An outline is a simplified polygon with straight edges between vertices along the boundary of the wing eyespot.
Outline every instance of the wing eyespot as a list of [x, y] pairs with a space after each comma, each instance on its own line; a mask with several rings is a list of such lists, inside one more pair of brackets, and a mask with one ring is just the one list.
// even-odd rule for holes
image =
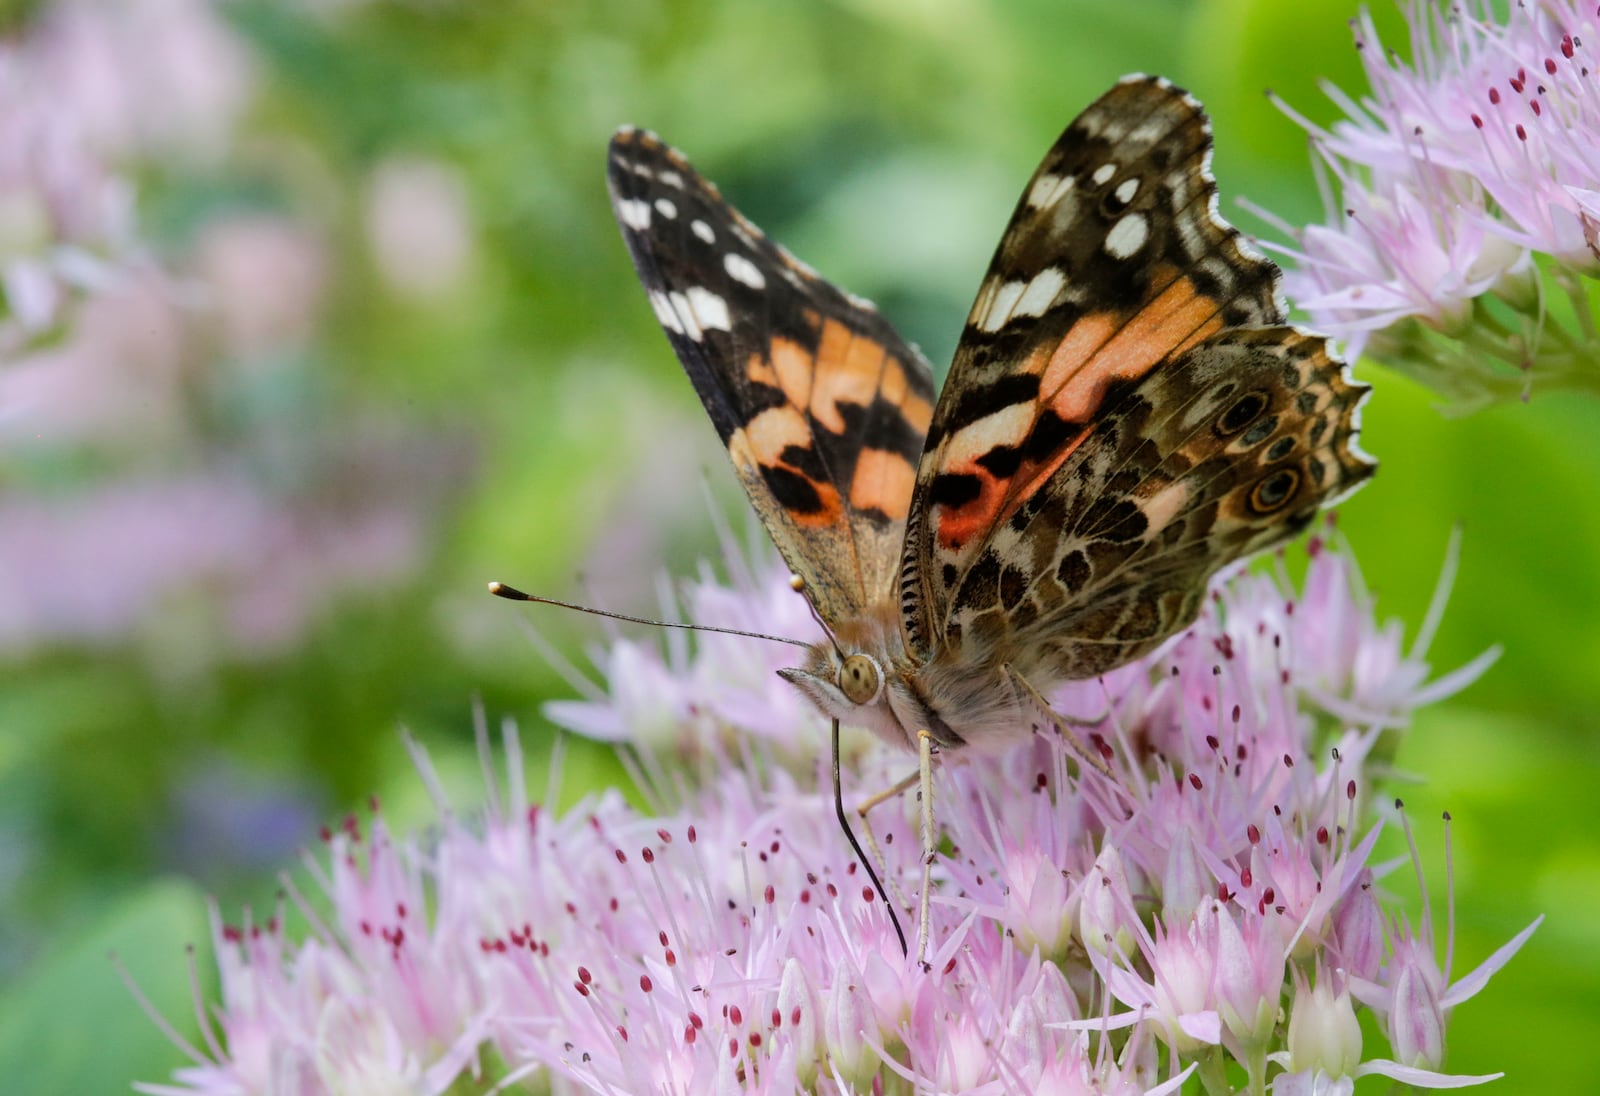
[[1251, 391], [1240, 397], [1224, 412], [1217, 419], [1215, 425], [1216, 432], [1223, 437], [1231, 436], [1244, 430], [1266, 410], [1270, 401], [1267, 393], [1259, 389]]
[[1301, 480], [1301, 473], [1295, 468], [1281, 468], [1260, 480], [1251, 491], [1249, 500], [1251, 508], [1257, 515], [1268, 515], [1280, 509], [1293, 498]]

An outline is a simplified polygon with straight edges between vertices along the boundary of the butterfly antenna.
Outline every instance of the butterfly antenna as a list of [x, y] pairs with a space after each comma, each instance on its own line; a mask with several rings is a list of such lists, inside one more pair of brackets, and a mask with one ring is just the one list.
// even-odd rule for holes
[[904, 955], [910, 955], [907, 940], [894, 907], [870, 859], [863, 850], [848, 821], [842, 798], [840, 748], [840, 721], [833, 718], [831, 732], [833, 796], [837, 819], [859, 861], [863, 865], [876, 892], [888, 911]]
[[489, 582], [488, 587], [490, 594], [509, 600], [545, 604], [632, 623], [659, 627], [726, 634], [784, 643], [808, 649], [813, 645], [801, 640], [744, 630], [703, 625], [657, 620], [608, 611], [550, 598], [530, 594], [501, 582]]
[[[831, 629], [819, 613], [809, 597], [805, 596], [804, 600], [810, 614], [822, 632], [826, 635], [841, 663], [846, 657], [839, 645]], [[790, 574], [790, 586], [796, 592], [804, 596], [805, 592], [804, 578], [796, 574]]]

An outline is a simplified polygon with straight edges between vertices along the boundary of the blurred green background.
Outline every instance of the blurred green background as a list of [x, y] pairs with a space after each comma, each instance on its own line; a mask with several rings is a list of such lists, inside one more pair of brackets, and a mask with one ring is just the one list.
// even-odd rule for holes
[[[1303, 135], [1262, 97], [1269, 86], [1318, 121], [1335, 117], [1316, 81], [1364, 90], [1344, 2], [1262, 0], [679, 2], [78, 2], [5, 5], [7, 58], [46, 51], [86, 89], [73, 102], [111, 179], [110, 227], [85, 242], [103, 260], [45, 320], [0, 339], [0, 1068], [13, 1092], [108, 1091], [166, 1076], [182, 1057], [140, 1013], [104, 956], [113, 949], [180, 1028], [191, 1026], [184, 944], [205, 941], [203, 894], [262, 911], [319, 827], [377, 795], [399, 825], [428, 815], [396, 730], [408, 727], [451, 775], [472, 771], [471, 699], [520, 720], [533, 754], [550, 738], [538, 704], [567, 690], [524, 637], [523, 612], [483, 593], [489, 578], [621, 609], [652, 611], [661, 569], [682, 575], [714, 547], [702, 484], [742, 512], [711, 433], [637, 286], [606, 204], [603, 145], [622, 121], [662, 131], [755, 220], [828, 276], [871, 298], [938, 364], [947, 359], [995, 240], [1036, 159], [1078, 110], [1124, 72], [1159, 71], [1193, 90], [1214, 113], [1224, 214], [1258, 230], [1233, 202], [1243, 195], [1296, 223], [1321, 216]], [[1506, 654], [1479, 684], [1423, 717], [1399, 760], [1426, 781], [1403, 789], [1437, 899], [1445, 879], [1440, 812], [1453, 812], [1459, 973], [1543, 911], [1549, 918], [1525, 952], [1451, 1021], [1452, 1072], [1508, 1071], [1501, 1091], [1571, 1091], [1600, 1016], [1600, 847], [1593, 808], [1600, 749], [1600, 405], [1556, 392], [1459, 420], [1440, 416], [1426, 391], [1370, 368], [1365, 444], [1383, 468], [1340, 515], [1384, 614], [1420, 625], [1453, 526], [1464, 529], [1460, 576], [1431, 661], [1445, 671], [1500, 643]], [[603, 748], [574, 743], [567, 793], [621, 776]], [[592, 621], [544, 612], [536, 627], [574, 656], [602, 633]], [[0, 258], [31, 238], [0, 202]], [[1403, 50], [1397, 10], [1379, 2], [1379, 22]]]

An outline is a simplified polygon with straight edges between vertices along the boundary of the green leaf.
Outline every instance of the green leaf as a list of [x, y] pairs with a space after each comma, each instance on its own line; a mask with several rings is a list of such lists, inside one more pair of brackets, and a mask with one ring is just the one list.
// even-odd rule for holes
[[133, 1080], [161, 1081], [180, 1063], [180, 1053], [147, 1017], [122, 981], [110, 956], [116, 955], [154, 1006], [190, 1039], [194, 1025], [185, 949], [204, 940], [207, 931], [203, 900], [194, 887], [180, 881], [164, 881], [124, 898], [97, 924], [70, 944], [44, 957], [0, 997], [0, 1073], [6, 1091], [21, 1093], [93, 1093], [126, 1091]]

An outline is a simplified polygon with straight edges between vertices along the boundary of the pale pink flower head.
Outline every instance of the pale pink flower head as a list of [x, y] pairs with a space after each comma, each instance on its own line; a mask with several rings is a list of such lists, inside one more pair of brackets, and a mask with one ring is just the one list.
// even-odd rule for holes
[[1329, 223], [1298, 230], [1278, 225], [1297, 239], [1284, 289], [1317, 326], [1345, 341], [1353, 356], [1363, 351], [1426, 382], [1467, 410], [1497, 398], [1526, 397], [1535, 386], [1600, 386], [1587, 325], [1569, 331], [1547, 301], [1565, 297], [1585, 318], [1590, 310], [1584, 287], [1600, 272], [1600, 106], [1592, 92], [1593, 74], [1600, 69], [1600, 13], [1574, 0], [1532, 0], [1503, 7], [1484, 0], [1409, 0], [1410, 61], [1385, 46], [1367, 12], [1355, 24], [1356, 39], [1371, 91], [1359, 100], [1329, 90], [1348, 117], [1326, 130], [1283, 107], [1310, 132], [1325, 169]]
[[366, 230], [369, 246], [379, 270], [388, 286], [401, 295], [424, 300], [440, 298], [460, 284], [468, 270], [473, 250], [473, 227], [464, 183], [457, 173], [443, 163], [417, 158], [398, 158], [380, 164], [370, 180], [366, 212]]
[[[1449, 1007], [1481, 986], [1508, 950], [1455, 986], [1420, 947], [1374, 939], [1370, 855], [1380, 825], [1368, 794], [1370, 730], [1345, 725], [1294, 668], [1302, 656], [1342, 683], [1384, 633], [1374, 625], [1319, 629], [1295, 621], [1309, 603], [1281, 576], [1235, 577], [1185, 639], [1102, 682], [1098, 711], [1087, 686], [1069, 690], [1089, 721], [1075, 747], [1050, 728], [995, 756], [942, 759], [932, 789], [942, 842], [931, 866], [930, 947], [922, 963], [904, 953], [892, 917], [913, 918], [923, 862], [915, 803], [891, 799], [871, 812], [887, 901], [838, 832], [824, 751], [779, 764], [777, 744], [740, 730], [761, 720], [755, 700], [763, 653], [723, 670], [680, 636], [663, 650], [635, 640], [611, 645], [606, 689], [552, 714], [630, 745], [662, 808], [635, 812], [615, 790], [592, 795], [564, 814], [535, 805], [523, 784], [519, 738], [508, 729], [509, 793], [489, 782], [489, 808], [474, 821], [447, 803], [425, 754], [415, 760], [439, 804], [440, 822], [425, 840], [391, 834], [382, 820], [340, 827], [306, 868], [324, 899], [313, 903], [287, 878], [288, 911], [308, 926], [296, 945], [278, 916], [268, 932], [226, 933], [218, 944], [224, 1000], [186, 1068], [151, 1093], [224, 1093], [272, 1087], [313, 1094], [377, 1087], [416, 1093], [520, 1083], [570, 1092], [864, 1093], [1174, 1093], [1197, 1072], [1236, 1071], [1254, 1091], [1346, 1091], [1354, 1078], [1376, 1072], [1420, 1086], [1478, 1082], [1436, 1073]], [[734, 567], [737, 596], [707, 575], [683, 599], [711, 619], [775, 633], [810, 622], [782, 575]], [[903, 773], [906, 759], [878, 750], [845, 758], [847, 803]], [[1370, 1009], [1396, 1058], [1370, 1056], [1359, 1023]], [[1411, 690], [1400, 690], [1384, 718], [1403, 725]], [[1116, 776], [1109, 779], [1082, 759], [1092, 747]], [[1371, 602], [1352, 599], [1343, 612], [1370, 618]]]
[[306, 226], [281, 215], [253, 214], [218, 219], [203, 227], [193, 258], [198, 321], [214, 320], [222, 351], [248, 365], [258, 365], [276, 355], [291, 353], [306, 343], [316, 329], [330, 277], [329, 260], [324, 242]]

